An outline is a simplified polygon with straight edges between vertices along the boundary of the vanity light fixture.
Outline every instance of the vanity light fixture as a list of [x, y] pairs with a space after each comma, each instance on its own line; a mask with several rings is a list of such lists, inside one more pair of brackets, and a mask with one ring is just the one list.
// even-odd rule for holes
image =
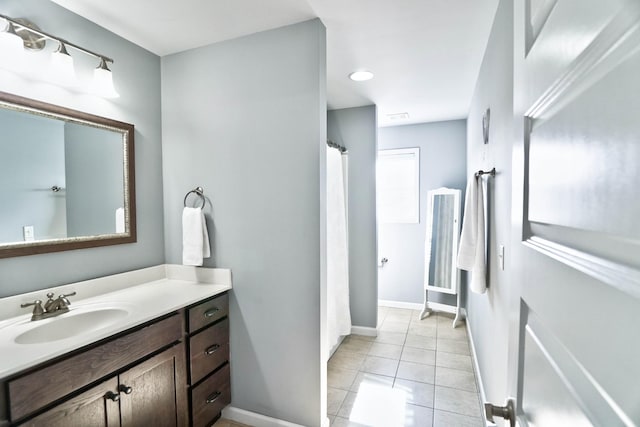
[[373, 78], [374, 74], [369, 71], [364, 70], [360, 71], [356, 71], [349, 74], [349, 78], [354, 81], [360, 82], [369, 80]]
[[[75, 83], [75, 71], [72, 58], [66, 49], [69, 47], [96, 58], [100, 61], [98, 66], [94, 72], [94, 82], [89, 86], [90, 91], [104, 97], [114, 98], [119, 96], [114, 87], [111, 70], [107, 67], [107, 63], [114, 63], [113, 59], [97, 53], [43, 31], [29, 21], [22, 19], [16, 19], [0, 14], [0, 18], [8, 22], [4, 32], [0, 32], [0, 58], [3, 58], [0, 63], [5, 68], [14, 70], [19, 67], [9, 63], [8, 56], [17, 57], [23, 56], [25, 47], [31, 50], [43, 50], [47, 40], [55, 41], [59, 44], [58, 49], [53, 53], [51, 58], [54, 77], [56, 82], [68, 85]], [[19, 62], [12, 58], [11, 62]]]

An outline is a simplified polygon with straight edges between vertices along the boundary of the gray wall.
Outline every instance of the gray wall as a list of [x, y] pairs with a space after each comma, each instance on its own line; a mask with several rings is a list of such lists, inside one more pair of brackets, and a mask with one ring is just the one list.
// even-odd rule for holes
[[[420, 147], [420, 222], [416, 224], [379, 224], [379, 235], [378, 240], [379, 258], [386, 257], [390, 260], [380, 271], [379, 299], [384, 300], [422, 304], [423, 300], [425, 257], [426, 212], [428, 202], [427, 191], [441, 187], [448, 187], [462, 190], [464, 198], [466, 183], [466, 120], [449, 121], [379, 128], [379, 150]], [[432, 292], [429, 296], [430, 300], [456, 305], [455, 296]]]
[[377, 115], [375, 106], [360, 107], [328, 111], [327, 130], [328, 138], [348, 149], [348, 209], [350, 306], [353, 326], [376, 327], [377, 317], [377, 248], [375, 182], [375, 167], [377, 139]]
[[68, 237], [116, 233], [115, 216], [116, 209], [124, 206], [124, 174], [123, 167], [124, 155], [122, 137], [119, 133], [68, 122], [65, 126], [65, 167], [66, 177], [67, 233]]
[[232, 406], [307, 426], [319, 426], [321, 421], [321, 303], [321, 229], [323, 162], [325, 155], [326, 124], [325, 29], [318, 19], [167, 56], [162, 59], [162, 99], [166, 253], [168, 263], [181, 263], [181, 215], [185, 193], [197, 186], [203, 186], [208, 202], [205, 210], [213, 255], [204, 266], [232, 268], [234, 284], [230, 302], [232, 389]]
[[34, 234], [37, 239], [59, 238], [66, 236], [65, 201], [64, 193], [55, 193], [47, 189], [54, 185], [65, 187], [64, 128], [64, 122], [25, 113], [0, 109], [0, 184], [0, 243], [19, 242], [23, 241], [23, 226], [34, 226]]
[[[0, 79], [0, 90], [131, 123], [136, 126], [135, 141], [138, 230], [138, 243], [5, 259], [0, 259], [0, 297], [158, 264], [164, 261], [162, 190], [160, 100], [160, 61], [158, 57], [47, 0], [3, 0], [0, 4], [0, 12], [9, 16], [26, 18], [36, 23], [44, 30], [77, 43], [87, 48], [113, 57], [115, 61], [112, 67], [115, 84], [121, 98], [108, 100], [51, 86], [3, 73]], [[97, 65], [95, 60], [84, 55], [71, 53], [75, 58], [80, 75], [90, 74]]]
[[[468, 119], [468, 174], [482, 168], [486, 170], [494, 167], [498, 170], [496, 177], [487, 179], [487, 215], [488, 230], [487, 237], [488, 253], [487, 257], [488, 291], [481, 295], [469, 293], [467, 302], [468, 320], [477, 354], [480, 372], [488, 401], [501, 402], [507, 394], [509, 284], [511, 213], [511, 163], [513, 130], [513, 1], [501, 0], [497, 10], [495, 20], [472, 101]], [[484, 146], [482, 135], [482, 115], [487, 107], [491, 108], [489, 144]], [[505, 271], [500, 271], [497, 253], [499, 245], [505, 245]]]

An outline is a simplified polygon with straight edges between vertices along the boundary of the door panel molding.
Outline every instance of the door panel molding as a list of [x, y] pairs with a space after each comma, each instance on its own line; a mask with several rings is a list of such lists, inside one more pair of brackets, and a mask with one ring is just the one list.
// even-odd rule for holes
[[640, 48], [640, 5], [635, 4], [625, 9], [620, 11], [579, 55], [568, 65], [563, 73], [542, 94], [529, 108], [525, 115], [533, 120], [532, 131], [547, 119], [552, 117], [610, 72], [630, 57], [630, 52], [636, 53]]
[[640, 259], [638, 256], [640, 249], [640, 240], [627, 237], [623, 237], [601, 232], [532, 221], [529, 223], [530, 231], [525, 240], [535, 236], [540, 238], [593, 256], [617, 264], [637, 270], [640, 270]]
[[621, 264], [606, 260], [589, 254], [536, 236], [532, 236], [524, 242], [525, 245], [557, 261], [609, 285], [635, 298], [640, 299], [640, 271]]
[[[628, 71], [640, 65], [640, 4], [625, 1], [626, 8], [618, 10], [592, 41], [526, 111], [524, 133], [525, 164], [523, 210], [523, 241], [530, 247], [541, 253], [606, 283], [636, 298], [640, 298], [640, 262], [635, 255], [640, 249], [640, 228], [632, 215], [636, 190], [633, 184], [640, 177], [640, 173], [625, 167], [628, 158], [640, 155], [635, 136], [640, 127], [627, 125], [640, 104], [636, 99], [635, 90], [617, 93], [618, 106], [626, 106], [629, 114], [607, 117], [606, 112], [593, 116], [593, 111], [606, 110], [607, 105], [598, 103], [599, 96], [620, 77], [623, 82], [638, 80]], [[575, 157], [577, 153], [588, 149], [607, 154], [583, 158]], [[626, 170], [626, 183], [621, 188], [619, 173], [617, 169]], [[605, 188], [618, 182], [615, 196], [609, 195]]]
[[[522, 370], [535, 370], [535, 374], [529, 373], [521, 384], [520, 405], [531, 419], [527, 419], [523, 425], [569, 425], [573, 426], [590, 425], [614, 425], [635, 426], [633, 421], [569, 350], [542, 322], [524, 302], [522, 302], [521, 335], [524, 339], [523, 357], [521, 358]], [[549, 405], [549, 393], [553, 394], [553, 404]]]

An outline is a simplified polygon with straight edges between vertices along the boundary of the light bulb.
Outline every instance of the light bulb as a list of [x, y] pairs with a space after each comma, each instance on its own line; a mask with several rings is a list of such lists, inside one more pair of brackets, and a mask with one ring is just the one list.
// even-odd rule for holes
[[92, 92], [100, 96], [107, 98], [117, 98], [120, 97], [114, 87], [112, 74], [108, 67], [104, 58], [100, 58], [101, 60], [100, 64], [94, 71], [94, 77], [92, 87]]

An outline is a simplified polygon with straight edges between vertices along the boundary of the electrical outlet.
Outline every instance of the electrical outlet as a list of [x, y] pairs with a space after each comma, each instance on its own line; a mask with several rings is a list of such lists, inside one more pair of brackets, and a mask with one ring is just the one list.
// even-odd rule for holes
[[34, 231], [34, 226], [25, 226], [24, 225], [23, 230], [24, 241], [29, 241], [27, 242], [33, 241], [35, 240]]

